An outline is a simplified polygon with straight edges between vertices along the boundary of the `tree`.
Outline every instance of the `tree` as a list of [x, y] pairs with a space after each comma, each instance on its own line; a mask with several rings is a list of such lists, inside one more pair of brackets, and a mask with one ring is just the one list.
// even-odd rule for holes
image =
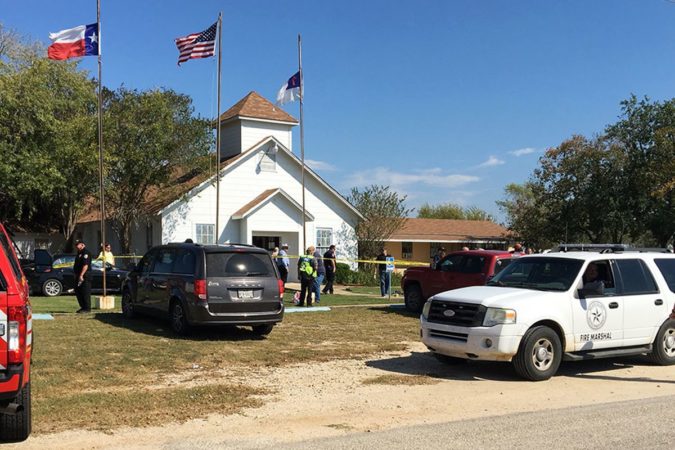
[[556, 243], [547, 237], [547, 219], [548, 213], [545, 209], [543, 204], [538, 201], [535, 195], [535, 187], [533, 181], [529, 181], [522, 184], [511, 183], [505, 187], [505, 199], [496, 202], [501, 211], [503, 211], [506, 217], [506, 227], [513, 231], [519, 239], [523, 240], [529, 246], [537, 248], [547, 248]]
[[386, 240], [403, 225], [405, 218], [413, 211], [405, 206], [406, 195], [402, 196], [392, 190], [388, 186], [372, 185], [360, 190], [354, 186], [347, 200], [365, 217], [356, 227], [355, 231], [358, 242], [358, 250], [359, 258], [372, 258], [378, 255]]
[[134, 222], [148, 213], [145, 197], [151, 187], [161, 188], [179, 174], [203, 169], [212, 140], [212, 135], [209, 121], [195, 116], [191, 98], [173, 91], [160, 89], [140, 92], [122, 87], [115, 91], [105, 90], [104, 111], [104, 127], [106, 147], [106, 208], [113, 220], [112, 225], [119, 238], [123, 252], [129, 252], [131, 244], [131, 227]]
[[85, 71], [78, 70], [76, 63], [63, 61], [55, 62], [43, 58], [44, 48], [25, 42], [13, 32], [7, 32], [0, 27], [0, 218], [32, 228], [49, 230], [58, 228], [68, 239], [84, 206], [84, 199], [94, 191], [96, 186], [95, 117], [95, 102], [94, 85]]
[[443, 219], [470, 220], [494, 221], [494, 218], [490, 214], [476, 206], [462, 207], [461, 205], [450, 202], [438, 205], [431, 205], [427, 203], [424, 204], [419, 208], [417, 218]]

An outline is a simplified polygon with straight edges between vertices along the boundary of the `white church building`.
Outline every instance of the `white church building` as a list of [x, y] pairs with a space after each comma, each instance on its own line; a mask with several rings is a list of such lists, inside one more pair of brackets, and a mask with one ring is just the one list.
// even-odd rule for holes
[[[133, 229], [131, 243], [132, 251], [140, 256], [154, 245], [191, 239], [196, 243], [241, 243], [254, 245], [271, 250], [285, 243], [289, 243], [289, 255], [301, 254], [303, 241], [302, 198], [302, 161], [292, 150], [292, 128], [298, 124], [297, 120], [255, 92], [251, 92], [221, 115], [221, 144], [219, 229], [216, 229], [216, 185], [215, 170], [211, 176], [202, 174], [189, 179], [179, 178], [170, 186], [147, 196], [152, 211], [148, 217], [140, 219]], [[355, 226], [363, 217], [348, 201], [311, 169], [305, 165], [304, 179], [305, 191], [305, 241], [324, 252], [331, 243], [338, 247], [338, 257], [356, 259]], [[81, 238], [93, 249], [100, 240], [99, 211], [92, 211], [84, 217], [77, 230], [76, 237]], [[112, 243], [114, 251], [120, 252], [116, 235], [107, 227], [106, 240]], [[291, 276], [296, 276], [293, 262]]]

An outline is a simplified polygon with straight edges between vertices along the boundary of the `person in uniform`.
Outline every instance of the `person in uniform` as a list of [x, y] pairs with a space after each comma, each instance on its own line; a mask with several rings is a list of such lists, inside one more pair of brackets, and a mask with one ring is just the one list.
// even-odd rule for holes
[[331, 245], [328, 250], [324, 253], [323, 258], [325, 268], [326, 276], [326, 284], [322, 292], [324, 294], [334, 294], [334, 289], [333, 284], [335, 279], [336, 269], [336, 245]]
[[84, 242], [80, 240], [76, 240], [75, 242], [77, 250], [77, 254], [74, 262], [73, 269], [76, 284], [75, 291], [80, 308], [76, 313], [88, 313], [91, 309], [91, 269], [92, 254], [86, 249]]
[[306, 254], [300, 257], [298, 261], [298, 274], [300, 279], [301, 285], [300, 297], [297, 306], [304, 306], [305, 304], [309, 307], [312, 306], [312, 293], [314, 290], [314, 281], [317, 274], [316, 259], [314, 258], [315, 246], [311, 246], [306, 249]]

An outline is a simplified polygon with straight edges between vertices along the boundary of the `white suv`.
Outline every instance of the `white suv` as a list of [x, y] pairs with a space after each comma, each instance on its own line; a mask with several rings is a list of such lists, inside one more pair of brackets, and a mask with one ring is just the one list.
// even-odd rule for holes
[[530, 380], [546, 380], [555, 374], [562, 360], [579, 360], [641, 354], [648, 354], [654, 362], [664, 365], [675, 364], [675, 285], [675, 255], [667, 253], [627, 251], [618, 253], [594, 252], [560, 252], [522, 257], [511, 264], [485, 286], [457, 289], [435, 295], [426, 302], [421, 317], [421, 334], [423, 343], [441, 360], [473, 359], [499, 361], [512, 361], [518, 374]]

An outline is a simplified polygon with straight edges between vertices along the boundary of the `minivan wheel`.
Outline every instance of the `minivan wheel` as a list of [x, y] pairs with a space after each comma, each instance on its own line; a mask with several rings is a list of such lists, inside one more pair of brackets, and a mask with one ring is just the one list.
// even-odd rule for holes
[[190, 332], [190, 327], [188, 323], [184, 307], [180, 301], [174, 300], [171, 306], [171, 325], [172, 329], [176, 334], [181, 335], [186, 335]]
[[529, 330], [522, 338], [518, 352], [513, 358], [513, 364], [516, 371], [520, 376], [532, 381], [542, 381], [551, 378], [557, 371], [560, 365], [562, 358], [562, 347], [559, 336], [551, 328], [544, 326], [539, 326]]
[[406, 285], [404, 289], [404, 294], [405, 306], [408, 311], [415, 313], [421, 313], [425, 302], [423, 298], [421, 288], [416, 284]]
[[32, 421], [31, 404], [31, 385], [29, 381], [19, 393], [15, 401], [22, 407], [21, 411], [16, 414], [0, 414], [0, 440], [4, 442], [18, 442], [26, 440], [29, 436], [31, 432]]
[[270, 334], [274, 327], [274, 325], [269, 324], [267, 325], [257, 325], [252, 327], [253, 333], [259, 336], [266, 336]]
[[55, 279], [48, 279], [43, 283], [42, 290], [45, 296], [52, 297], [59, 296], [62, 292], [63, 288], [61, 282]]
[[122, 307], [122, 312], [125, 317], [130, 319], [135, 317], [135, 313], [133, 308], [132, 297], [129, 291], [125, 290], [122, 296], [122, 301], [121, 299]]
[[657, 334], [653, 344], [653, 350], [648, 357], [655, 363], [661, 365], [671, 365], [675, 364], [675, 320], [669, 319], [662, 325]]

